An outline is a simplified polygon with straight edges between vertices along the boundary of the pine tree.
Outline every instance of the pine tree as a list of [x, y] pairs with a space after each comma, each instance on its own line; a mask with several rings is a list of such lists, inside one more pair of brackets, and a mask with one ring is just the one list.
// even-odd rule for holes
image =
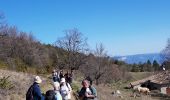
[[131, 72], [139, 72], [140, 70], [138, 65], [137, 64], [133, 64], [132, 67]]
[[153, 71], [152, 65], [149, 59], [147, 62], [147, 71], [149, 72]]
[[153, 64], [154, 71], [158, 71], [160, 67], [157, 61], [155, 60], [154, 59]]

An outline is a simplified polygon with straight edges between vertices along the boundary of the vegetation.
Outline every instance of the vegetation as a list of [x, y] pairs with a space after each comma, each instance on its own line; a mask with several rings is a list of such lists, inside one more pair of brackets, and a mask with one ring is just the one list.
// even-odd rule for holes
[[[60, 38], [58, 38], [54, 45], [40, 43], [31, 33], [24, 32], [19, 30], [15, 26], [11, 26], [5, 23], [1, 23], [0, 28], [0, 58], [1, 64], [5, 63], [7, 67], [7, 69], [19, 71], [24, 72], [29, 72], [38, 74], [42, 74], [51, 73], [54, 68], [59, 69], [63, 69], [73, 71], [71, 70], [76, 70], [81, 71], [84, 75], [84, 77], [90, 76], [97, 84], [104, 83], [109, 83], [113, 81], [117, 81], [121, 79], [123, 75], [121, 68], [120, 68], [115, 64], [114, 63], [113, 59], [109, 58], [106, 53], [104, 46], [101, 43], [98, 47], [97, 45], [93, 53], [89, 51], [93, 51], [88, 48], [87, 40], [79, 30], [75, 28], [66, 30], [64, 36]], [[1, 21], [3, 20], [2, 18]]]
[[[65, 36], [61, 38], [60, 38], [56, 41], [55, 46], [63, 50], [60, 52], [61, 56], [59, 57], [60, 59], [59, 65], [62, 66], [59, 68], [66, 68], [70, 70], [78, 70], [80, 66], [81, 67], [84, 63], [85, 65], [86, 57], [85, 55], [88, 50], [87, 45], [87, 41], [86, 43], [87, 39], [85, 38], [84, 38], [82, 33], [77, 30], [79, 29], [69, 29], [71, 30], [66, 30], [65, 32]], [[65, 52], [62, 51], [65, 50]]]
[[[149, 59], [146, 63], [134, 64], [126, 64], [125, 62], [112, 59], [108, 56], [104, 47], [102, 43], [96, 45], [96, 49], [91, 51], [88, 47], [87, 40], [79, 30], [75, 28], [66, 30], [64, 37], [58, 38], [55, 44], [42, 44], [40, 41], [36, 40], [32, 33], [29, 33], [18, 30], [16, 26], [11, 26], [3, 22], [4, 17], [0, 14], [0, 68], [13, 70], [17, 71], [38, 74], [46, 74], [51, 73], [53, 69], [62, 69], [72, 71], [77, 71], [81, 73], [84, 77], [90, 77], [98, 86], [103, 85], [109, 84], [112, 88], [117, 89], [121, 89], [131, 81], [138, 80], [136, 79], [141, 79], [150, 75], [144, 72], [152, 72], [160, 70], [160, 66], [157, 61], [150, 62]], [[7, 92], [4, 90], [12, 90], [7, 95], [13, 94], [13, 91], [16, 91], [18, 95], [25, 93], [31, 82], [32, 77], [26, 78], [29, 76], [25, 75], [23, 77], [19, 77], [18, 73], [14, 73], [17, 79], [10, 79], [9, 75], [4, 75], [0, 79], [0, 89], [3, 93]], [[169, 55], [170, 45], [170, 39], [166, 48], [163, 52], [165, 58], [167, 62], [170, 61]], [[108, 99], [108, 97], [102, 95], [106, 92], [104, 88], [98, 87], [104, 93], [99, 93], [99, 97], [103, 99], [104, 97]], [[74, 91], [79, 91], [80, 87], [77, 83], [73, 83], [72, 86]], [[47, 83], [50, 84], [48, 79], [45, 85], [42, 89], [44, 92], [51, 87]], [[134, 78], [134, 76], [138, 76], [138, 78]], [[110, 89], [109, 93], [113, 92]], [[25, 82], [24, 84], [19, 82]], [[5, 73], [10, 73], [9, 71]], [[76, 78], [83, 77], [80, 76]], [[146, 75], [145, 77], [143, 73]], [[108, 95], [111, 96], [111, 94]]]
[[0, 87], [1, 89], [5, 89], [9, 90], [13, 88], [14, 88], [14, 86], [10, 80], [9, 82], [9, 77], [11, 76], [6, 76], [8, 77], [4, 77], [0, 79]]
[[16, 72], [5, 70], [0, 69], [0, 100], [25, 100], [25, 95], [27, 90], [32, 83], [32, 80], [33, 76], [29, 74], [27, 74], [20, 72]]
[[118, 62], [119, 66], [120, 66], [124, 68], [126, 70], [130, 72], [153, 72], [162, 70], [160, 65], [159, 64], [155, 59], [153, 62], [152, 64], [149, 60], [145, 63], [141, 63], [137, 64], [133, 63], [135, 64], [128, 64], [121, 62], [123, 61], [117, 61], [116, 59], [115, 63], [117, 64]]

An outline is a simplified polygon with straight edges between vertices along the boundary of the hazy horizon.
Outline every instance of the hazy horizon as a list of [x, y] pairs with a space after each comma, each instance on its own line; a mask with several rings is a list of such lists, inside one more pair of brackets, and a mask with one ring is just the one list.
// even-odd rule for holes
[[88, 43], [90, 48], [94, 49], [97, 43], [103, 43], [103, 44], [108, 52], [108, 55], [113, 56], [119, 56], [139, 54], [152, 53], [158, 53], [165, 48], [167, 40], [170, 36], [170, 5], [169, 7], [170, 1], [166, 0], [163, 1], [159, 0], [132, 0], [128, 1], [126, 0], [114, 1], [110, 0], [106, 1], [102, 0], [101, 1], [95, 0], [88, 0], [84, 1], [76, 0], [69, 1], [65, 0], [60, 1], [56, 0], [52, 1], [32, 0], [21, 0], [23, 1], [15, 0], [11, 1], [7, 0], [2, 0], [0, 4], [0, 9], [5, 15], [8, 25], [16, 25], [20, 31], [32, 32], [35, 37], [43, 43], [47, 44], [51, 44], [55, 42], [58, 38], [64, 36], [63, 31], [68, 29], [77, 28], [81, 32], [88, 38]]

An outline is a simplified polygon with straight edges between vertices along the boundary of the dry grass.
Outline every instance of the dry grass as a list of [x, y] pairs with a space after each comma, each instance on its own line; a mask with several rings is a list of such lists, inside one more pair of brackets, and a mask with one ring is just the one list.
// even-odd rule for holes
[[[98, 96], [99, 100], [160, 100], [160, 98], [156, 97], [152, 97], [149, 95], [145, 96], [147, 95], [141, 95], [141, 97], [136, 97], [138, 98], [130, 97], [133, 95], [132, 90], [126, 89], [123, 88], [129, 84], [129, 82], [127, 83], [118, 82], [120, 83], [116, 83], [111, 85], [110, 84], [105, 86], [103, 85], [95, 86], [97, 90], [98, 94]], [[154, 73], [146, 72], [140, 72], [136, 73], [129, 73], [131, 74], [133, 79], [131, 80], [137, 80], [145, 78], [153, 74]], [[111, 93], [116, 90], [120, 90], [120, 91], [122, 94], [123, 98], [117, 97], [112, 95]]]
[[0, 78], [10, 76], [9, 78], [9, 82], [10, 80], [12, 85], [13, 83], [14, 87], [14, 88], [10, 90], [1, 89], [0, 98], [0, 100], [23, 100], [25, 99], [25, 95], [27, 90], [32, 82], [33, 76], [34, 75], [31, 75], [23, 73], [14, 72], [5, 70], [0, 70]]
[[149, 72], [130, 72], [130, 74], [132, 77], [132, 81], [135, 81], [143, 79], [154, 74], [155, 73]]
[[[1, 89], [0, 92], [0, 100], [25, 100], [25, 95], [29, 87], [32, 85], [33, 81], [34, 75], [24, 73], [20, 72], [16, 72], [5, 70], [0, 70], [0, 78], [10, 76], [9, 79], [10, 82], [11, 80], [11, 84], [15, 85], [13, 86], [15, 87], [10, 90]], [[45, 80], [45, 78], [42, 79]]]
[[[28, 89], [33, 82], [33, 79], [34, 75], [24, 73], [20, 72], [16, 72], [5, 70], [0, 70], [0, 78], [1, 78], [5, 76], [10, 76], [9, 80], [10, 80], [12, 84], [14, 84], [15, 87], [13, 89], [9, 90], [0, 89], [0, 100], [25, 100], [25, 95]], [[103, 85], [95, 86], [97, 90], [98, 95], [98, 99], [101, 100], [158, 100], [158, 98], [153, 98], [150, 96], [144, 96], [144, 95], [140, 97], [134, 98], [129, 96], [133, 94], [132, 93], [130, 90], [126, 90], [122, 88], [117, 88], [121, 86], [119, 83], [119, 86], [105, 86]], [[40, 86], [43, 93], [44, 93], [48, 90], [53, 89], [52, 85], [50, 84], [52, 83], [50, 78], [47, 78], [51, 75], [45, 76], [44, 74], [43, 78], [43, 82]], [[123, 98], [116, 97], [111, 94], [115, 89], [119, 89], [121, 91]], [[76, 79], [79, 81], [75, 81], [75, 83], [80, 89], [81, 87], [81, 77], [80, 79]], [[147, 75], [143, 73], [144, 74], [139, 73], [141, 74], [136, 76], [143, 77], [145, 77], [140, 75]], [[73, 97], [72, 100], [75, 100]], [[134, 76], [136, 73], [134, 74], [133, 72]], [[41, 77], [42, 79], [42, 76]]]
[[114, 89], [107, 87], [109, 86], [98, 85], [100, 86], [95, 86], [97, 90], [98, 94], [98, 96], [99, 100], [160, 100], [157, 98], [153, 98], [149, 95], [141, 95], [141, 97], [135, 97], [137, 98], [131, 97], [133, 95], [131, 90], [121, 90], [119, 91], [123, 94], [122, 95], [123, 98], [118, 97], [111, 94], [114, 90]]
[[[33, 79], [35, 75], [28, 74], [20, 72], [15, 72], [7, 70], [0, 70], [0, 79], [4, 77], [10, 76], [9, 79], [14, 86], [15, 87], [10, 90], [0, 89], [0, 100], [25, 100], [26, 93], [28, 89], [33, 83]], [[43, 81], [41, 85], [40, 83], [40, 85], [42, 92], [43, 93], [45, 94], [47, 90], [51, 90], [53, 89], [52, 84], [51, 86], [52, 81], [51, 79], [44, 75], [43, 77], [41, 76], [39, 77], [41, 77]], [[73, 97], [72, 100], [75, 100]]]

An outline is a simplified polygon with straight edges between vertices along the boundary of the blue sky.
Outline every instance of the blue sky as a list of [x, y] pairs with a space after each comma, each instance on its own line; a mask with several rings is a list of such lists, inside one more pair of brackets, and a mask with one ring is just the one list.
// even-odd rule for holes
[[89, 46], [94, 49], [97, 42], [98, 43], [103, 43], [109, 55], [126, 55], [146, 53], [152, 53], [159, 52], [165, 47], [167, 39], [170, 38], [170, 0], [1, 0], [0, 5], [0, 11], [3, 11], [6, 17], [7, 21], [10, 25], [16, 25], [20, 30], [33, 33], [35, 37], [43, 43], [54, 43], [57, 38], [64, 36], [63, 31], [67, 29], [78, 28], [88, 39]]

